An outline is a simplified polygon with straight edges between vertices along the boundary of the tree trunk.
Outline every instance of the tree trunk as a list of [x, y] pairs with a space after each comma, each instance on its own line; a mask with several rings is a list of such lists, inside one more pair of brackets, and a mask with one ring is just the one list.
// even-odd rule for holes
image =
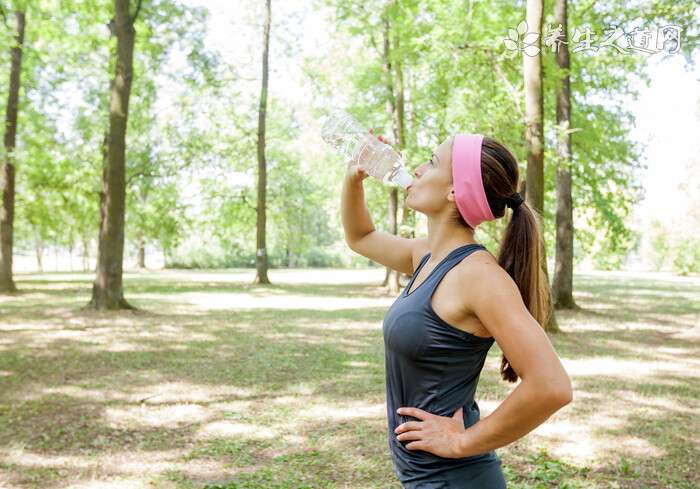
[[13, 232], [15, 193], [15, 165], [14, 167], [18, 111], [21, 67], [23, 49], [25, 22], [25, 13], [16, 9], [15, 13], [15, 42], [11, 49], [11, 60], [9, 90], [6, 111], [4, 140], [5, 156], [2, 169], [0, 173], [0, 194], [2, 198], [2, 208], [0, 208], [0, 293], [11, 293], [17, 290], [13, 278]]
[[[401, 60], [397, 60], [394, 65], [396, 76], [396, 101], [395, 124], [397, 135], [396, 141], [397, 141], [399, 150], [404, 151], [407, 144], [405, 126], [405, 101], [404, 84], [403, 67]], [[401, 226], [398, 225], [396, 234], [402, 236], [401, 228], [408, 223], [410, 210], [406, 204], [406, 197], [407, 193], [404, 189], [401, 193]], [[401, 288], [401, 284], [400, 280], [403, 273], [396, 271], [396, 288], [398, 292]], [[399, 39], [397, 34], [395, 42], [397, 49], [399, 48]]]
[[41, 239], [37, 236], [35, 242], [35, 246], [37, 262], [37, 267], [39, 272], [43, 272], [43, 243]]
[[265, 153], [265, 131], [269, 64], [269, 44], [271, 17], [271, 0], [266, 0], [266, 4], [263, 39], [262, 74], [262, 82], [259, 106], [257, 151], [258, 161], [258, 192], [256, 213], [257, 217], [256, 276], [253, 283], [266, 284], [270, 283], [267, 273], [268, 267], [266, 248], [266, 193], [267, 175]]
[[129, 0], [115, 0], [115, 16], [111, 24], [117, 39], [117, 55], [115, 75], [111, 85], [111, 98], [107, 155], [107, 161], [103, 171], [103, 187], [101, 213], [102, 217], [99, 236], [99, 251], [97, 263], [97, 275], [93, 284], [92, 297], [88, 306], [99, 310], [134, 309], [124, 298], [122, 284], [123, 264], [125, 204], [126, 200], [125, 163], [126, 137], [129, 101], [133, 72], [133, 53], [135, 37], [134, 20], [129, 11]]
[[102, 159], [103, 163], [102, 182], [102, 188], [99, 192], [98, 196], [99, 200], [99, 206], [100, 216], [99, 227], [100, 231], [98, 234], [98, 249], [95, 269], [96, 275], [100, 266], [99, 256], [104, 255], [103, 246], [103, 240], [102, 229], [106, 222], [105, 189], [107, 186], [107, 171], [109, 147], [109, 130], [104, 135], [102, 146]]
[[[401, 129], [399, 125], [397, 114], [398, 108], [398, 101], [395, 97], [393, 69], [391, 59], [391, 25], [386, 10], [383, 17], [383, 56], [386, 90], [387, 111], [392, 122], [392, 128], [394, 135], [394, 141], [400, 146]], [[398, 188], [392, 188], [389, 193], [388, 210], [388, 227], [391, 234], [398, 234], [398, 224], [397, 220], [398, 204]], [[400, 289], [400, 273], [386, 266], [386, 272], [383, 286], [387, 287], [387, 291], [391, 294], [397, 294]]]
[[[390, 233], [396, 235], [397, 233], [397, 222], [398, 200], [398, 188], [391, 188], [389, 194], [388, 217], [388, 225]], [[398, 286], [399, 282], [398, 275], [398, 271], [389, 268], [390, 271], [387, 282], [388, 292], [392, 294], [397, 294], [399, 290]]]
[[90, 258], [89, 251], [89, 239], [83, 237], [82, 243], [83, 251], [83, 271], [88, 271], [89, 269], [89, 262]]
[[[533, 57], [524, 51], [523, 58], [523, 70], [525, 85], [525, 111], [527, 158], [526, 182], [527, 189], [526, 198], [529, 205], [537, 212], [542, 232], [544, 232], [543, 212], [544, 196], [544, 156], [543, 123], [542, 73], [541, 50], [541, 39], [543, 15], [543, 0], [527, 0], [527, 19], [528, 31], [538, 33], [536, 45], [539, 49]], [[553, 308], [551, 306], [549, 323], [543, 325], [545, 330], [553, 332], [558, 330]], [[546, 278], [548, 277], [546, 255], [546, 249], [543, 244], [541, 252], [542, 261], [541, 265]]]
[[573, 296], [573, 252], [574, 240], [571, 166], [570, 97], [569, 54], [567, 42], [567, 0], [555, 0], [555, 25], [561, 25], [563, 29], [559, 39], [561, 43], [557, 45], [556, 58], [558, 66], [564, 70], [564, 75], [558, 82], [556, 86], [556, 111], [558, 131], [558, 160], [556, 179], [557, 204], [556, 213], [556, 243], [555, 266], [552, 289], [554, 307], [568, 310], [576, 307]]
[[[411, 72], [410, 67], [406, 66], [401, 71], [405, 73], [407, 81], [407, 89], [404, 97], [406, 104], [404, 129], [407, 126], [414, 127], [415, 118], [414, 115], [413, 94], [415, 90], [415, 86]], [[406, 205], [407, 191], [403, 197], [403, 209], [405, 213], [402, 216], [401, 229], [406, 229], [406, 238], [415, 238], [416, 213]], [[407, 138], [403, 141], [406, 146], [409, 144]]]
[[145, 242], [144, 237], [140, 234], [138, 243], [137, 264], [138, 268], [142, 270], [146, 268], [145, 259]]

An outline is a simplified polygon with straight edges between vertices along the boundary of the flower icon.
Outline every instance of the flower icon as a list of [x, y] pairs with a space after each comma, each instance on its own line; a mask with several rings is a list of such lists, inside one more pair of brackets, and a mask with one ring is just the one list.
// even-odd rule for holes
[[540, 53], [540, 49], [536, 44], [540, 33], [534, 32], [527, 32], [528, 25], [526, 21], [521, 21], [515, 29], [508, 29], [508, 37], [503, 40], [506, 49], [512, 53], [512, 57], [516, 55], [518, 51], [522, 51], [529, 56], [535, 56]]

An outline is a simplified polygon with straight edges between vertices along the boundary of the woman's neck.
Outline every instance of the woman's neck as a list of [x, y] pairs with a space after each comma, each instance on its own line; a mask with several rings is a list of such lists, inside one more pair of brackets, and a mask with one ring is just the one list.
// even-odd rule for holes
[[447, 256], [450, 252], [458, 247], [470, 244], [476, 244], [474, 237], [474, 232], [469, 228], [459, 224], [453, 223], [446, 219], [439, 219], [428, 218], [428, 235], [429, 249], [431, 256], [431, 261], [436, 262]]

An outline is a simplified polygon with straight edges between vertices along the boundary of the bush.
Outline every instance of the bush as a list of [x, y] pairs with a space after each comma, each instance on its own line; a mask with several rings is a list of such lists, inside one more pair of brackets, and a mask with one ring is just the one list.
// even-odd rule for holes
[[700, 272], [700, 247], [696, 242], [689, 238], [685, 238], [676, 245], [673, 251], [674, 255], [673, 262], [673, 270], [680, 275], [687, 275], [690, 273], [696, 273]]
[[[256, 264], [255, 252], [235, 243], [224, 246], [217, 242], [204, 245], [188, 244], [178, 247], [167, 260], [166, 268], [185, 269], [200, 268], [204, 269], [239, 268], [254, 268]], [[301, 255], [293, 257], [292, 267], [297, 268], [315, 267], [324, 268], [339, 268], [363, 266], [368, 266], [368, 260], [363, 257], [358, 257], [362, 263], [358, 264], [345, 248], [332, 247], [324, 248], [314, 246]], [[285, 268], [289, 265], [286, 250], [271, 251], [268, 247], [268, 262], [270, 268]]]
[[306, 254], [307, 266], [312, 267], [340, 267], [344, 266], [342, 258], [336, 254], [319, 248], [313, 248]]
[[239, 244], [235, 243], [223, 246], [217, 242], [204, 246], [186, 245], [177, 248], [169, 259], [166, 264], [166, 268], [175, 268], [188, 269], [197, 268], [206, 269], [229, 268], [244, 268], [255, 267], [255, 255], [242, 248]]

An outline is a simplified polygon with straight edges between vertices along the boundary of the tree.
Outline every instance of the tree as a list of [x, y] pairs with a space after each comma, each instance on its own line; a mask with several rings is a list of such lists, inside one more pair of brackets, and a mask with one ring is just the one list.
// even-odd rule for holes
[[[543, 17], [543, 0], [528, 0], [526, 16], [528, 26], [533, 31], [536, 42], [532, 45], [526, 47], [523, 54], [523, 77], [525, 81], [525, 116], [526, 128], [525, 137], [527, 145], [526, 194], [527, 203], [535, 212], [541, 229], [544, 230], [544, 154], [543, 121], [542, 72], [541, 38]], [[549, 322], [542, 326], [548, 331], [557, 331], [558, 327], [553, 313], [553, 309], [550, 305]], [[541, 255], [543, 271], [547, 277], [546, 250], [542, 245]]]
[[15, 292], [16, 288], [13, 278], [12, 266], [13, 260], [13, 237], [15, 197], [15, 153], [16, 140], [20, 83], [25, 24], [25, 12], [18, 9], [14, 11], [15, 17], [15, 41], [11, 49], [11, 59], [10, 80], [5, 122], [4, 143], [4, 160], [0, 177], [0, 193], [2, 197], [2, 203], [0, 209], [0, 292]]
[[[383, 47], [382, 54], [386, 88], [387, 111], [391, 121], [394, 139], [400, 151], [405, 148], [404, 112], [405, 114], [403, 84], [403, 74], [401, 70], [401, 64], [397, 58], [392, 64], [392, 58], [398, 57], [392, 52], [392, 38], [394, 46], [398, 46], [398, 35], [393, 35], [390, 13], [395, 8], [396, 4], [393, 0], [387, 7], [382, 17], [383, 37]], [[398, 234], [398, 223], [397, 219], [398, 207], [398, 189], [394, 187], [389, 190], [388, 217], [388, 227], [391, 234]], [[383, 285], [388, 287], [389, 293], [396, 294], [400, 289], [400, 272], [387, 267]]]
[[[367, 126], [391, 131], [391, 112], [383, 109], [387, 99], [386, 78], [382, 52], [382, 14], [389, 11], [392, 35], [391, 56], [392, 68], [400, 61], [406, 81], [406, 146], [403, 151], [409, 168], [423, 160], [430, 148], [454, 132], [483, 132], [505, 143], [522, 164], [521, 192], [526, 195], [527, 184], [534, 180], [527, 176], [528, 147], [525, 126], [523, 62], [512, 54], [534, 35], [521, 39], [526, 29], [516, 29], [524, 12], [509, 5], [456, 2], [325, 0], [335, 11], [337, 41], [318, 60], [314, 69], [319, 108], [338, 102], [331, 94], [346, 93], [352, 113]], [[634, 124], [627, 100], [634, 96], [631, 77], [644, 78], [644, 65], [651, 56], [620, 52], [610, 46], [593, 51], [579, 50], [571, 60], [571, 99], [577, 107], [570, 115], [570, 127], [578, 131], [571, 139], [571, 164], [573, 215], [577, 226], [574, 241], [577, 260], [589, 252], [598, 263], [615, 265], [635, 242], [626, 223], [630, 208], [639, 194], [639, 151], [629, 133]], [[544, 165], [544, 160], [556, 161], [557, 124], [544, 124], [556, 120], [556, 85], [561, 75], [554, 56], [542, 55], [539, 79], [542, 109], [538, 137], [541, 158], [539, 207], [545, 251], [542, 255], [555, 257], [556, 164]], [[614, 18], [642, 19], [651, 24], [692, 25], [694, 5], [663, 0], [652, 5], [568, 4], [570, 24], [604, 32]], [[376, 226], [390, 233], [386, 188], [370, 181], [366, 186], [367, 204]], [[506, 221], [496, 220], [479, 227], [474, 238], [495, 249]], [[684, 29], [683, 49], [690, 52], [697, 35]], [[507, 36], [518, 40], [504, 46], [493, 41]], [[412, 236], [402, 223], [401, 234]], [[547, 34], [542, 45], [551, 39]]]
[[[351, 70], [346, 76], [354, 86], [356, 93], [352, 98], [354, 107], [351, 111], [360, 114], [359, 119], [364, 122], [370, 117], [375, 121], [368, 126], [390, 131], [397, 149], [404, 155], [406, 165], [410, 166], [408, 150], [421, 128], [417, 128], [413, 131], [406, 129], [408, 123], [405, 72], [417, 56], [410, 41], [424, 25], [420, 23], [415, 29], [412, 23], [420, 2], [393, 0], [373, 3], [350, 1], [333, 3], [337, 16], [352, 34], [360, 34], [368, 49], [362, 49], [357, 58], [351, 60]], [[405, 203], [406, 193], [394, 187], [388, 189], [382, 185], [367, 185], [366, 198], [370, 212], [379, 207], [383, 217], [373, 220], [379, 229], [383, 229], [392, 234], [404, 234], [411, 238], [415, 233], [405, 229], [411, 225], [411, 213]], [[383, 284], [392, 295], [399, 290], [401, 273], [386, 266]], [[399, 208], [401, 208], [401, 227], [398, 218]], [[385, 106], [383, 112], [377, 109]]]
[[126, 198], [126, 164], [125, 160], [129, 99], [133, 75], [133, 56], [135, 36], [134, 24], [141, 6], [140, 0], [132, 16], [129, 8], [130, 0], [115, 0], [115, 16], [110, 22], [110, 29], [117, 39], [115, 75], [111, 85], [111, 99], [109, 123], [109, 131], [105, 136], [104, 148], [105, 152], [105, 165], [103, 171], [103, 189], [101, 201], [101, 220], [98, 249], [97, 275], [93, 285], [92, 297], [88, 306], [98, 309], [135, 309], [124, 299], [122, 281], [124, 245], [124, 229]]
[[255, 283], [270, 284], [267, 274], [268, 265], [266, 247], [266, 202], [267, 168], [265, 157], [265, 133], [268, 81], [269, 68], [268, 64], [271, 15], [271, 0], [266, 0], [265, 18], [263, 31], [262, 81], [258, 115], [258, 137], [257, 141], [258, 175], [257, 220], [256, 249], [256, 272]]
[[558, 155], [556, 179], [556, 243], [555, 266], [552, 289], [553, 300], [555, 308], [574, 308], [573, 287], [574, 236], [573, 219], [571, 160], [570, 101], [570, 69], [568, 45], [567, 8], [567, 0], [555, 0], [555, 24], [562, 26], [562, 30], [557, 39], [556, 61], [558, 66], [562, 71], [561, 77], [557, 80], [556, 91], [556, 110], [558, 137], [557, 142], [557, 151]]

